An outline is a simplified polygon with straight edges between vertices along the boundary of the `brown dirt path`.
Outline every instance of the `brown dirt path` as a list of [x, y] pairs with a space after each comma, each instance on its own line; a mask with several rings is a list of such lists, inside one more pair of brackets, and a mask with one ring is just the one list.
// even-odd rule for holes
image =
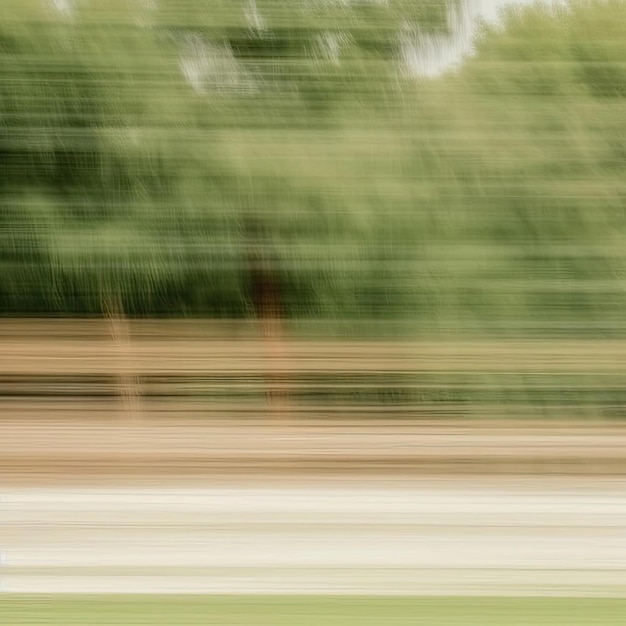
[[40, 483], [91, 479], [162, 480], [170, 478], [212, 480], [226, 476], [363, 475], [466, 475], [470, 474], [511, 475], [622, 475], [626, 473], [626, 428], [612, 426], [505, 424], [482, 423], [465, 425], [455, 422], [440, 423], [382, 422], [349, 420], [338, 422], [325, 421], [243, 420], [234, 424], [229, 420], [143, 419], [140, 424], [96, 417], [87, 413], [80, 419], [3, 419], [0, 423], [0, 484], [28, 481]]

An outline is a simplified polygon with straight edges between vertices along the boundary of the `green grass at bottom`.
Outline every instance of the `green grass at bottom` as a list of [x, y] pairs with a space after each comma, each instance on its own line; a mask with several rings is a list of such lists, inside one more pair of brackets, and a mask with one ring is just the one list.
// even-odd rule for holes
[[219, 625], [224, 626], [349, 626], [354, 625], [409, 626], [533, 626], [626, 625], [626, 599], [548, 598], [375, 597], [319, 596], [217, 596], [97, 595], [0, 595], [0, 625], [7, 626], [43, 625], [50, 626], [136, 626], [140, 625], [161, 626]]

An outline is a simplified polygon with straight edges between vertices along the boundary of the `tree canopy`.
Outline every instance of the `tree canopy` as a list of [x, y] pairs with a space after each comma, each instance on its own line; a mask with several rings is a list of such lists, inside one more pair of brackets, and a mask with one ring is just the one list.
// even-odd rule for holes
[[[446, 33], [449, 4], [402, 0], [285, 1], [187, 0], [6, 0], [0, 9], [0, 204], [0, 312], [5, 315], [98, 315], [103, 295], [115, 293], [129, 315], [245, 317], [251, 312], [250, 246], [263, 252], [280, 281], [286, 314], [293, 317], [412, 319], [429, 329], [618, 329], [625, 303], [621, 272], [624, 266], [626, 123], [626, 6], [622, 0], [510, 9], [497, 25], [484, 25], [476, 37], [474, 52], [458, 67], [431, 79], [412, 75], [402, 54], [407, 45], [419, 47], [422, 33]], [[252, 217], [264, 226], [252, 236], [244, 224]]]

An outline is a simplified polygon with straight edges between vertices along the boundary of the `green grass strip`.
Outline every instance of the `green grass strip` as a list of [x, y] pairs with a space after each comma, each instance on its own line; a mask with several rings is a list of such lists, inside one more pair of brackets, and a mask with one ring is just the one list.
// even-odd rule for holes
[[406, 597], [248, 596], [65, 595], [1, 595], [0, 600], [0, 623], [7, 626], [43, 625], [50, 626], [101, 626], [122, 625], [179, 626], [202, 625], [239, 626], [348, 626], [352, 625], [415, 626], [531, 626], [622, 625], [626, 623], [626, 599], [572, 598], [479, 598], [445, 597], [438, 598]]

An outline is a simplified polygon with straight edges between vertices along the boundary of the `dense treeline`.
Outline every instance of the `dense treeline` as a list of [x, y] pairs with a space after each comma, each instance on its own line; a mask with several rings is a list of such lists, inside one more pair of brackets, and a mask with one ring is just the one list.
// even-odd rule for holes
[[426, 80], [411, 75], [406, 52], [419, 43], [420, 32], [446, 29], [446, 5], [404, 0], [336, 2], [202, 0], [69, 1], [9, 0], [0, 9], [0, 312], [5, 315], [100, 315], [104, 299], [114, 299], [129, 315], [245, 317], [254, 314], [259, 272], [280, 294], [280, 312], [291, 317], [404, 318], [430, 329], [619, 331], [623, 328], [626, 209], [626, 6], [622, 0], [511, 10], [501, 26], [482, 29], [473, 55], [454, 71]]

